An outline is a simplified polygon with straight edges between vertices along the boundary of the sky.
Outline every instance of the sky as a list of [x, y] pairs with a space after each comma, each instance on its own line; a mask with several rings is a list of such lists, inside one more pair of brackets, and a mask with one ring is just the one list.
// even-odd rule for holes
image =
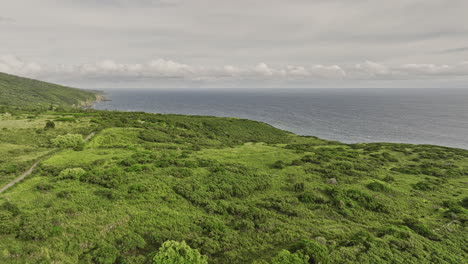
[[0, 71], [83, 88], [178, 88], [254, 88], [258, 87], [271, 88], [309, 87], [314, 88], [370, 87], [419, 88], [468, 88], [468, 0], [230, 0], [0, 0]]

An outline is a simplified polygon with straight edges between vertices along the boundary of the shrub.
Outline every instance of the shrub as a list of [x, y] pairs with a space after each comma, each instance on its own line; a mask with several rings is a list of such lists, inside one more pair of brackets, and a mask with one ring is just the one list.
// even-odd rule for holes
[[47, 183], [40, 183], [36, 185], [35, 188], [40, 191], [46, 191], [51, 190], [55, 187], [51, 184]]
[[107, 243], [103, 242], [99, 244], [98, 245], [91, 253], [92, 258], [94, 263], [103, 264], [111, 264], [115, 263], [116, 260], [119, 255], [119, 251], [113, 246]]
[[371, 247], [372, 243], [374, 240], [374, 236], [370, 233], [366, 231], [360, 231], [356, 233], [350, 238], [350, 239], [347, 244], [347, 246], [351, 246], [362, 245], [367, 249], [369, 249]]
[[149, 189], [145, 186], [141, 184], [136, 184], [129, 186], [128, 191], [128, 193], [132, 194], [137, 193], [141, 193], [149, 191], [147, 190]]
[[461, 202], [461, 204], [464, 208], [468, 209], [468, 197], [465, 197]]
[[175, 168], [170, 171], [170, 175], [177, 178], [184, 178], [192, 176], [192, 170], [185, 168]]
[[366, 185], [367, 188], [373, 191], [378, 192], [386, 192], [390, 190], [388, 187], [383, 184], [379, 182], [375, 181], [375, 182], [370, 183]]
[[303, 192], [305, 188], [305, 184], [302, 182], [303, 183], [298, 183], [294, 184], [293, 189], [294, 192]]
[[115, 188], [119, 186], [125, 180], [123, 171], [120, 168], [116, 167], [117, 168], [105, 169], [107, 170], [97, 169], [93, 170], [88, 173], [87, 173], [80, 178], [80, 181], [96, 184], [100, 185], [107, 188]]
[[62, 170], [59, 175], [58, 178], [63, 179], [78, 179], [87, 173], [86, 172], [84, 169], [80, 168], [68, 168], [63, 170]]
[[45, 129], [54, 129], [55, 127], [55, 123], [53, 121], [47, 120], [45, 127]]
[[404, 218], [404, 225], [405, 225], [411, 229], [416, 233], [432, 240], [440, 240], [440, 239], [436, 233], [435, 233], [422, 223], [419, 221], [415, 219], [410, 218], [406, 218], [405, 220]]
[[117, 240], [118, 244], [117, 246], [120, 251], [127, 252], [138, 249], [143, 249], [146, 245], [146, 241], [137, 233], [131, 232], [122, 237], [122, 238]]
[[60, 135], [51, 141], [54, 145], [60, 148], [71, 148], [75, 150], [82, 150], [84, 147], [84, 141], [82, 135], [78, 134], [68, 134], [64, 135]]
[[0, 211], [0, 234], [8, 234], [13, 233], [16, 229], [17, 228], [16, 223], [11, 219], [13, 218], [13, 214], [11, 212], [5, 211]]
[[185, 241], [180, 242], [174, 241], [165, 241], [153, 258], [153, 264], [166, 264], [170, 263], [177, 264], [207, 264], [208, 260], [206, 256], [201, 255], [197, 249], [193, 249], [185, 243]]
[[300, 253], [291, 253], [290, 251], [286, 250], [282, 250], [272, 259], [271, 264], [308, 264], [309, 257]]
[[387, 175], [386, 177], [381, 180], [388, 183], [394, 182], [396, 180], [393, 176]]
[[309, 263], [318, 264], [325, 264], [329, 263], [329, 259], [328, 254], [329, 256], [328, 248], [324, 245], [320, 244], [316, 241], [313, 241], [304, 239], [295, 244], [292, 248], [292, 250], [296, 251], [296, 253], [301, 253], [301, 254], [309, 256]]
[[413, 185], [413, 189], [424, 191], [428, 191], [435, 190], [435, 185], [429, 182], [425, 181], [421, 181]]
[[277, 161], [271, 165], [271, 168], [278, 169], [283, 169], [286, 165], [283, 161], [279, 160]]
[[17, 173], [16, 172], [18, 171], [18, 167], [16, 165], [12, 164], [9, 164], [4, 167], [0, 169], [0, 172], [7, 174]]

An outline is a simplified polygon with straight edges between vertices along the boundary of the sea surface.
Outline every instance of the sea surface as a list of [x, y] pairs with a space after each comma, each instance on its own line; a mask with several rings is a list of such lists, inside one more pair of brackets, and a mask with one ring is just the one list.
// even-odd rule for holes
[[202, 115], [243, 118], [265, 122], [279, 128], [299, 134], [316, 136], [324, 139], [335, 140], [347, 143], [368, 142], [395, 142], [419, 144], [431, 144], [468, 149], [468, 89], [263, 89], [254, 90], [240, 89], [234, 90], [212, 89], [201, 90], [137, 89], [104, 89], [106, 98], [112, 101], [98, 102], [93, 108], [106, 110], [137, 111], [194, 115]]

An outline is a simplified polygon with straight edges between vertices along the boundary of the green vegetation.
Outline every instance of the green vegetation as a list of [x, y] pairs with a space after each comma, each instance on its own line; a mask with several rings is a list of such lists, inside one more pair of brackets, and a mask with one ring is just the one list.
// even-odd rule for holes
[[[34, 174], [0, 195], [0, 263], [18, 263], [60, 262], [67, 263], [324, 263], [462, 263], [467, 257], [466, 246], [468, 151], [435, 146], [422, 146], [402, 144], [343, 144], [310, 137], [300, 137], [262, 123], [242, 119], [76, 110], [72, 112], [44, 112], [30, 119], [28, 114], [2, 115], [0, 123], [7, 127], [1, 134], [3, 183], [22, 172], [35, 159], [46, 156]], [[55, 122], [55, 128], [46, 128], [47, 121], [73, 116], [74, 122]], [[83, 138], [92, 132], [97, 134], [85, 144]]]
[[[0, 263], [254, 263], [258, 264], [355, 263], [464, 263], [468, 257], [467, 246], [468, 194], [468, 151], [436, 146], [379, 143], [371, 144], [345, 144], [291, 134], [266, 124], [242, 119], [97, 111], [73, 109], [16, 110], [0, 113], [0, 187], [19, 175], [35, 162], [42, 161], [33, 174], [0, 195]], [[85, 143], [84, 138], [94, 132], [95, 136]]]
[[33, 108], [48, 108], [62, 106], [60, 107], [74, 105], [79, 106], [83, 106], [96, 100], [96, 94], [93, 92], [72, 88], [44, 82], [1, 73], [0, 74], [0, 107], [15, 107], [32, 109]]

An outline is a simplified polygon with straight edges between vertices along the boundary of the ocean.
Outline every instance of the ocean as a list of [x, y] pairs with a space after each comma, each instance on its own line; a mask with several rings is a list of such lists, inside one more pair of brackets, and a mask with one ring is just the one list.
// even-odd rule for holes
[[311, 135], [326, 139], [348, 143], [369, 142], [389, 142], [438, 145], [468, 149], [468, 89], [250, 89], [227, 89], [134, 89], [104, 89], [106, 98], [112, 101], [97, 102], [94, 108], [104, 110], [139, 111], [154, 113], [164, 113], [244, 118], [268, 123], [278, 128], [302, 135]]

